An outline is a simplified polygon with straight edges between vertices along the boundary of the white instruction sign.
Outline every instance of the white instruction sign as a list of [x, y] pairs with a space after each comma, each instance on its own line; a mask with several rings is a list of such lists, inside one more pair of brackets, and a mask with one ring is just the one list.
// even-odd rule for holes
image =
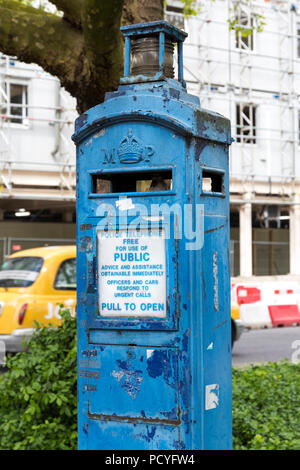
[[108, 317], [157, 317], [162, 318], [166, 316], [166, 259], [164, 231], [158, 229], [124, 230], [115, 230], [97, 231], [98, 243], [98, 271], [99, 305], [100, 316]]

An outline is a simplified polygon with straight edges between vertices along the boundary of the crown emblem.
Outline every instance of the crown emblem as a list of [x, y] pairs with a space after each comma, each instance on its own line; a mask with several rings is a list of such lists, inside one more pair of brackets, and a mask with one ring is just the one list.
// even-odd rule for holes
[[130, 128], [126, 137], [122, 139], [118, 148], [118, 154], [120, 162], [125, 164], [136, 163], [143, 160], [144, 148], [143, 146], [135, 136], [134, 137]]

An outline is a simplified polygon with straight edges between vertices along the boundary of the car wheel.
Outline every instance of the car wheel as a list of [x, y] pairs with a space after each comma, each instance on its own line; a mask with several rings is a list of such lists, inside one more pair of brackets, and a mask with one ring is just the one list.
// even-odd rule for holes
[[231, 319], [231, 348], [233, 348], [234, 343], [236, 339], [236, 328], [234, 323]]

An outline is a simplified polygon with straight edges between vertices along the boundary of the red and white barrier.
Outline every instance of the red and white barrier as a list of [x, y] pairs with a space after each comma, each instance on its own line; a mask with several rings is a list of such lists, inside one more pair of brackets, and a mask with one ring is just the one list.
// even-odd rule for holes
[[232, 289], [231, 296], [232, 298], [238, 305], [247, 304], [260, 301], [261, 299], [261, 293], [259, 288], [258, 285], [251, 284], [251, 285], [237, 283], [239, 284], [233, 284]]
[[268, 308], [263, 302], [259, 301], [254, 303], [242, 304], [240, 307], [240, 318], [244, 326], [248, 328], [268, 328], [272, 327], [272, 324]]
[[244, 325], [249, 328], [260, 328], [286, 326], [300, 325], [300, 284], [296, 282], [279, 282], [244, 283], [237, 283], [233, 285], [231, 294], [234, 301], [240, 305], [240, 318]]
[[300, 315], [298, 305], [274, 305], [268, 307], [273, 327], [284, 326], [289, 326], [300, 325]]
[[273, 327], [282, 326], [287, 326], [300, 325], [300, 314], [298, 302], [298, 298], [297, 293], [299, 289], [299, 284], [291, 282], [289, 283], [284, 282], [280, 283], [271, 283], [269, 290], [271, 290], [268, 296], [270, 300], [268, 304], [268, 308]]

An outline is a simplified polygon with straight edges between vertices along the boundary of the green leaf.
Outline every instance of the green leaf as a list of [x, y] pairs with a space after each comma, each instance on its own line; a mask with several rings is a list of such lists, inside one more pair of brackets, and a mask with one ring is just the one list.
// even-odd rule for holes
[[72, 450], [77, 448], [77, 417], [76, 336], [76, 321], [67, 309], [62, 312], [63, 320], [61, 326], [54, 328], [40, 328], [39, 332], [34, 334], [28, 345], [28, 352], [15, 355], [7, 360], [7, 371], [0, 380], [0, 450]]

